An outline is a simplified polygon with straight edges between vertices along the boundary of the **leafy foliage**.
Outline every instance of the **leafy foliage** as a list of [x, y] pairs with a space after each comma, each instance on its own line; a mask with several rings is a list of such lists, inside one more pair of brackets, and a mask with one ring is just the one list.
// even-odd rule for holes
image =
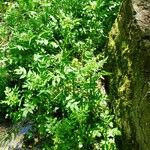
[[109, 73], [104, 71], [103, 66], [107, 59], [104, 58], [102, 49], [104, 46], [107, 36], [115, 17], [119, 5], [119, 1], [101, 0], [94, 1], [84, 0], [53, 0], [49, 1], [45, 0], [18, 0], [15, 2], [9, 2], [1, 3], [4, 7], [2, 15], [2, 19], [0, 27], [1, 33], [0, 37], [1, 45], [1, 60], [4, 65], [0, 67], [3, 72], [0, 78], [5, 84], [4, 96], [1, 96], [1, 105], [7, 107], [7, 114], [13, 121], [20, 121], [28, 118], [34, 122], [34, 128], [28, 136], [29, 139], [34, 139], [36, 136], [40, 142], [41, 149], [55, 149], [59, 150], [80, 149], [116, 149], [114, 138], [118, 131], [112, 124], [113, 115], [111, 115], [107, 104], [108, 98], [102, 89], [101, 79]]

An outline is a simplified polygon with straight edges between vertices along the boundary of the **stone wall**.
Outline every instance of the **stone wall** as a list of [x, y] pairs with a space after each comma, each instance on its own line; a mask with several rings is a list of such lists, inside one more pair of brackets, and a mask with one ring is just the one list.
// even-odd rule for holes
[[108, 47], [106, 51], [106, 55], [108, 56], [108, 70], [112, 72], [112, 75], [109, 82], [109, 94], [111, 98], [111, 105], [113, 109], [115, 116], [116, 122], [122, 131], [123, 135], [121, 141], [122, 139], [122, 146], [121, 150], [150, 150], [150, 0], [124, 0], [120, 10], [120, 12], [109, 35], [109, 40]]

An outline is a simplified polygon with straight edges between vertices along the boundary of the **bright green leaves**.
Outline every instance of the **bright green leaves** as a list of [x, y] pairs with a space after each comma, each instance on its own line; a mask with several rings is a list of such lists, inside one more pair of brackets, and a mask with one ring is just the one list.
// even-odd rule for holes
[[33, 114], [35, 110], [36, 110], [38, 106], [36, 105], [38, 104], [33, 102], [35, 101], [31, 102], [28, 102], [24, 104], [24, 108], [21, 109], [22, 113], [22, 118], [26, 118], [28, 114], [28, 113]]
[[39, 45], [46, 46], [48, 45], [48, 40], [43, 38], [38, 40], [37, 41], [38, 46]]
[[19, 91], [17, 87], [16, 89], [16, 87], [12, 89], [8, 87], [7, 86], [5, 90], [6, 100], [1, 103], [4, 103], [10, 106], [10, 107], [14, 106], [18, 106], [16, 105], [20, 106], [21, 102], [21, 96]]
[[27, 78], [25, 84], [23, 86], [24, 88], [28, 88], [29, 90], [40, 89], [38, 88], [43, 87], [43, 83], [44, 85], [42, 78], [41, 79], [40, 75], [33, 71], [29, 70], [29, 72], [27, 74]]
[[80, 19], [77, 19], [73, 18], [73, 14], [66, 15], [63, 11], [64, 10], [60, 10], [59, 15], [58, 17], [60, 21], [60, 25], [62, 29], [66, 29], [70, 30], [75, 29], [73, 28], [77, 25], [80, 25]]
[[3, 52], [0, 64], [1, 69], [1, 73], [0, 77], [6, 80], [9, 76], [8, 85], [5, 89], [5, 95], [1, 104], [5, 105], [8, 114], [12, 119], [16, 121], [28, 119], [34, 122], [35, 127], [31, 134], [33, 138], [38, 137], [42, 149], [66, 150], [71, 149], [101, 149], [108, 150], [115, 149], [114, 136], [118, 134], [116, 129], [112, 124], [113, 115], [111, 115], [107, 104], [108, 100], [107, 96], [101, 81], [105, 75], [109, 75], [103, 67], [107, 60], [101, 52], [104, 47], [107, 34], [114, 19], [113, 18], [118, 7], [117, 2], [108, 0], [53, 0], [49, 1], [45, 0], [18, 0], [15, 2], [6, 2], [7, 9], [2, 18], [3, 22], [0, 26], [0, 42], [2, 41], [1, 48]]
[[20, 75], [20, 79], [21, 79], [25, 78], [27, 73], [25, 68], [21, 67], [18, 68], [20, 69], [16, 69], [14, 70], [17, 75]]
[[76, 111], [80, 108], [78, 108], [79, 102], [78, 102], [73, 99], [71, 100], [69, 100], [66, 106], [66, 108], [71, 110], [72, 111]]

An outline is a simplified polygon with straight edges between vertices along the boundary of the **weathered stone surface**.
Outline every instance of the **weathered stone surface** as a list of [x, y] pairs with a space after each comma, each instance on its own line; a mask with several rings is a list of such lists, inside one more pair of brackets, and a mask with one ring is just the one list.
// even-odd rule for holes
[[112, 77], [110, 80], [110, 88], [109, 93], [112, 100], [112, 105], [114, 112], [116, 115], [116, 122], [123, 131], [122, 143], [123, 145], [121, 149], [130, 150], [150, 150], [150, 0], [124, 0], [122, 5], [120, 11], [119, 15], [110, 33], [109, 37], [109, 41], [108, 48], [106, 54], [109, 58], [108, 63], [108, 68], [112, 73]]

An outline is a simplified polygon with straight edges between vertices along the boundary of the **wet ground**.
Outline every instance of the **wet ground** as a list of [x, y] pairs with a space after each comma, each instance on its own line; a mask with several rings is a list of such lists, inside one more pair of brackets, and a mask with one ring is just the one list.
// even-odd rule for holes
[[22, 150], [23, 142], [24, 135], [30, 130], [32, 126], [30, 124], [26, 125], [24, 125], [24, 126], [20, 123], [16, 125], [12, 125], [8, 122], [4, 122], [0, 124], [0, 150]]

